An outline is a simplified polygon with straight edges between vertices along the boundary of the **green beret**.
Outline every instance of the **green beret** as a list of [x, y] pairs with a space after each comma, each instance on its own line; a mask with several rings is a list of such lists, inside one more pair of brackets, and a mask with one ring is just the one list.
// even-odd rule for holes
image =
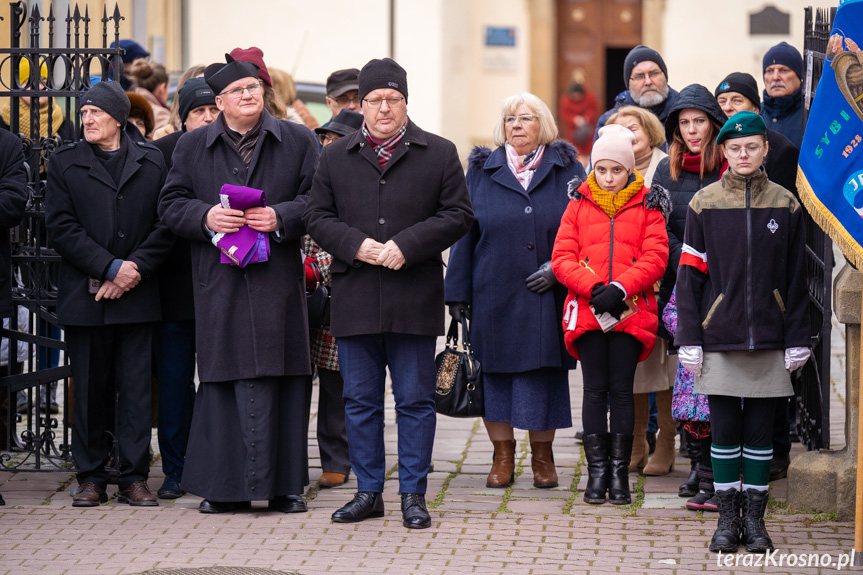
[[737, 113], [728, 119], [721, 129], [716, 140], [716, 144], [721, 144], [724, 140], [760, 134], [765, 136], [766, 132], [766, 126], [764, 120], [759, 114], [748, 111], [742, 111]]

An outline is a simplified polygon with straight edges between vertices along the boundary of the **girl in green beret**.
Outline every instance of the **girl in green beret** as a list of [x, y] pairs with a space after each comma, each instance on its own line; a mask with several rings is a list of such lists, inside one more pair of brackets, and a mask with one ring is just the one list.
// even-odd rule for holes
[[677, 282], [678, 329], [675, 336], [680, 362], [695, 375], [695, 392], [708, 395], [712, 434], [711, 457], [720, 516], [709, 547], [711, 551], [736, 552], [741, 543], [752, 553], [774, 549], [763, 520], [768, 498], [768, 480], [772, 454], [772, 432], [776, 398], [793, 394], [788, 372], [801, 368], [810, 356], [806, 277], [804, 259], [805, 234], [802, 207], [788, 190], [768, 180], [762, 165], [768, 152], [765, 123], [759, 114], [741, 111], [727, 120], [716, 139], [730, 165], [719, 181], [698, 191], [689, 204]]

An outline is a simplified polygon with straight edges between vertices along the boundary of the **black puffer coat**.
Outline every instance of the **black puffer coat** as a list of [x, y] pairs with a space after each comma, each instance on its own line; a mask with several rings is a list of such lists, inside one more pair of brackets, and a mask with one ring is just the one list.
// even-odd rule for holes
[[[720, 169], [705, 174], [702, 179], [698, 173], [681, 171], [677, 180], [671, 179], [670, 158], [664, 158], [660, 162], [654, 175], [652, 186], [660, 186], [668, 191], [671, 201], [672, 209], [667, 221], [667, 229], [669, 245], [669, 260], [666, 273], [661, 285], [658, 304], [660, 312], [668, 302], [675, 284], [683, 239], [689, 202], [699, 190], [712, 183], [719, 181], [721, 174]], [[685, 109], [697, 109], [705, 112], [714, 124], [714, 133], [718, 133], [727, 118], [711, 92], [704, 85], [692, 84], [682, 89], [669, 112], [665, 126], [667, 142], [671, 143], [678, 126], [679, 114]], [[660, 324], [660, 336], [672, 339], [665, 332]]]

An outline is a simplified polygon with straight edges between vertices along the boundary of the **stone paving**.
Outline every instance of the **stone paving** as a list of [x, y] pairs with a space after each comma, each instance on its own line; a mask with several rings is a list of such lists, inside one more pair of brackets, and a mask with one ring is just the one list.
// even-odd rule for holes
[[[308, 513], [287, 515], [267, 511], [265, 502], [257, 502], [251, 511], [222, 515], [203, 515], [196, 511], [200, 498], [189, 496], [151, 508], [134, 508], [111, 501], [99, 508], [72, 509], [69, 491], [74, 484], [72, 473], [0, 472], [0, 489], [8, 504], [0, 509], [0, 574], [135, 574], [152, 570], [222, 566], [274, 569], [280, 572], [310, 574], [323, 573], [512, 573], [517, 574], [584, 573], [821, 573], [833, 572], [853, 546], [854, 523], [834, 521], [832, 516], [790, 513], [784, 506], [787, 479], [773, 483], [767, 525], [778, 551], [763, 567], [756, 565], [759, 556], [745, 554], [718, 557], [706, 549], [717, 516], [686, 511], [676, 489], [688, 474], [688, 461], [678, 456], [672, 473], [663, 477], [631, 476], [637, 498], [632, 506], [586, 505], [582, 500], [586, 471], [582, 448], [573, 438], [574, 429], [561, 430], [553, 448], [561, 485], [553, 490], [533, 488], [526, 433], [518, 436], [518, 476], [512, 489], [485, 489], [492, 449], [480, 420], [440, 418], [428, 491], [433, 523], [431, 529], [408, 531], [400, 523], [394, 415], [391, 393], [388, 397], [386, 437], [390, 473], [385, 489], [386, 517], [355, 524], [331, 524], [330, 514], [350, 499], [357, 486], [352, 478], [343, 488], [318, 489], [316, 480], [321, 470], [313, 430], [310, 434], [311, 484], [307, 492]], [[833, 449], [844, 445], [844, 338], [839, 324], [833, 338], [833, 391], [831, 395], [831, 432]], [[577, 370], [570, 379], [574, 423], [580, 421], [581, 379]], [[161, 483], [161, 470], [156, 462], [149, 482], [154, 491]], [[797, 554], [817, 554], [824, 567], [804, 567], [813, 557]], [[791, 456], [803, 450], [797, 443]]]

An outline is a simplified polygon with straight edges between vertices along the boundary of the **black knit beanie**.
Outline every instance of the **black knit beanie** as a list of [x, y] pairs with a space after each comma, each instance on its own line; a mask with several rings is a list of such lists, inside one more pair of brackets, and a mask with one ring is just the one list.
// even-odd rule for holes
[[189, 78], [178, 91], [178, 109], [181, 121], [182, 130], [186, 132], [185, 122], [191, 110], [201, 106], [210, 105], [215, 105], [215, 94], [203, 78]]
[[624, 82], [628, 87], [633, 68], [640, 63], [646, 61], [651, 61], [657, 64], [667, 79], [668, 75], [666, 64], [660, 54], [655, 50], [643, 45], [638, 45], [627, 54], [624, 64]]
[[359, 94], [360, 101], [370, 92], [377, 89], [393, 89], [402, 93], [407, 103], [408, 91], [406, 72], [400, 65], [390, 58], [372, 59], [363, 67], [358, 76]]
[[768, 49], [763, 58], [762, 67], [763, 72], [771, 65], [784, 65], [794, 71], [801, 80], [803, 76], [803, 60], [801, 54], [797, 49], [786, 42], [782, 42]]
[[721, 94], [729, 92], [739, 93], [750, 101], [754, 107], [760, 108], [761, 103], [757, 83], [754, 77], [747, 73], [734, 72], [728, 75], [717, 87], [714, 92], [714, 96], [717, 97]]
[[126, 124], [131, 107], [129, 99], [119, 82], [107, 81], [101, 81], [91, 87], [89, 91], [82, 96], [80, 106], [92, 105], [101, 109], [108, 114], [123, 126]]

